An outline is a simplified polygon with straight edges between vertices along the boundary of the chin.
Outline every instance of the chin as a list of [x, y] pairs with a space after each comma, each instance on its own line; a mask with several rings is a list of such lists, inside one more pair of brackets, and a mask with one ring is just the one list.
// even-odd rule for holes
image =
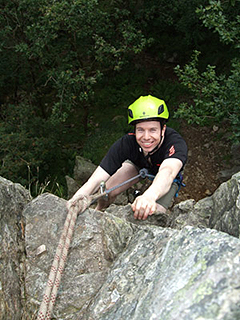
[[147, 153], [151, 152], [154, 148], [155, 147], [149, 148], [143, 148], [142, 146], [142, 150], [146, 153]]

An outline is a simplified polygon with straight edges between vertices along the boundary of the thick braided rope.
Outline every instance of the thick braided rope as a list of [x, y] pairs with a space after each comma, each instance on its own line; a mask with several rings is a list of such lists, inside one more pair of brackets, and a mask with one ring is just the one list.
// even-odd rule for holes
[[59, 262], [61, 258], [62, 254], [62, 249], [64, 245], [69, 225], [70, 222], [72, 217], [72, 210], [69, 210], [67, 217], [65, 221], [64, 227], [55, 255], [50, 271], [45, 291], [41, 305], [39, 311], [37, 320], [44, 319], [47, 313], [52, 289], [53, 285], [54, 285], [55, 279], [59, 265]]
[[68, 212], [67, 217], [65, 221], [64, 227], [56, 252], [51, 268], [42, 302], [39, 310], [37, 320], [47, 320], [51, 318], [51, 315], [56, 298], [58, 289], [60, 285], [61, 279], [63, 272], [65, 263], [67, 259], [67, 256], [77, 217], [78, 213], [82, 213], [88, 208], [91, 203], [90, 197], [80, 196], [71, 207]]

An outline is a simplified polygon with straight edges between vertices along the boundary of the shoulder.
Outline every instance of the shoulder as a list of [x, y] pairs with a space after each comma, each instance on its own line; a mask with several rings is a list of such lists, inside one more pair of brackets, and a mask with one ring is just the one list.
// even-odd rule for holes
[[188, 150], [187, 149], [187, 145], [183, 137], [175, 130], [167, 126], [166, 130], [164, 140], [162, 147], [162, 149], [165, 154], [165, 158], [177, 158], [183, 162], [184, 163], [186, 163]]
[[172, 137], [176, 136], [180, 136], [181, 137], [180, 133], [178, 132], [174, 129], [170, 127], [166, 127], [166, 136]]
[[131, 153], [131, 150], [135, 149], [135, 145], [137, 144], [135, 136], [136, 135], [132, 132], [131, 132], [124, 135], [116, 141], [113, 144], [110, 148], [108, 152], [108, 154], [114, 155], [114, 157], [118, 157], [123, 155], [129, 154], [130, 151]]
[[166, 128], [165, 137], [165, 142], [176, 143], [181, 143], [186, 144], [186, 143], [183, 137], [175, 130], [169, 127]]
[[136, 143], [136, 139], [135, 134], [134, 132], [130, 132], [124, 135], [116, 141], [113, 145], [114, 146], [118, 146], [118, 147], [122, 146], [121, 147], [129, 145]]

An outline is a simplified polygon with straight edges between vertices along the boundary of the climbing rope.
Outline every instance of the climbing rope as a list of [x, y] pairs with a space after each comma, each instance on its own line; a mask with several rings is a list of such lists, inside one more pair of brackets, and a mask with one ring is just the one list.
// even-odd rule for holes
[[65, 222], [64, 227], [56, 252], [50, 271], [49, 275], [48, 280], [42, 302], [39, 309], [37, 320], [47, 320], [51, 318], [52, 311], [56, 299], [58, 288], [59, 288], [64, 268], [74, 229], [78, 213], [84, 212], [92, 203], [96, 201], [95, 198], [83, 196], [81, 195], [74, 203], [69, 210]]

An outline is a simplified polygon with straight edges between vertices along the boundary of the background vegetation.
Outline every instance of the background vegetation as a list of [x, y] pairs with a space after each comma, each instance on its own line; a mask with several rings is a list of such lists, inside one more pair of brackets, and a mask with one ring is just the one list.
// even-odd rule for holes
[[98, 164], [110, 145], [120, 136], [129, 130], [126, 121], [126, 110], [128, 105], [141, 95], [152, 94], [165, 99], [170, 109], [172, 118], [170, 126], [180, 126], [177, 118], [181, 117], [190, 123], [202, 125], [224, 124], [230, 130], [233, 141], [239, 141], [240, 129], [240, 65], [239, 52], [240, 28], [239, 1], [173, 0], [167, 2], [163, 0], [98, 1], [94, 0], [0, 0], [0, 7], [0, 161], [0, 175], [29, 188], [33, 196], [47, 190], [66, 197], [65, 174], [71, 175], [76, 154], [80, 154]]

